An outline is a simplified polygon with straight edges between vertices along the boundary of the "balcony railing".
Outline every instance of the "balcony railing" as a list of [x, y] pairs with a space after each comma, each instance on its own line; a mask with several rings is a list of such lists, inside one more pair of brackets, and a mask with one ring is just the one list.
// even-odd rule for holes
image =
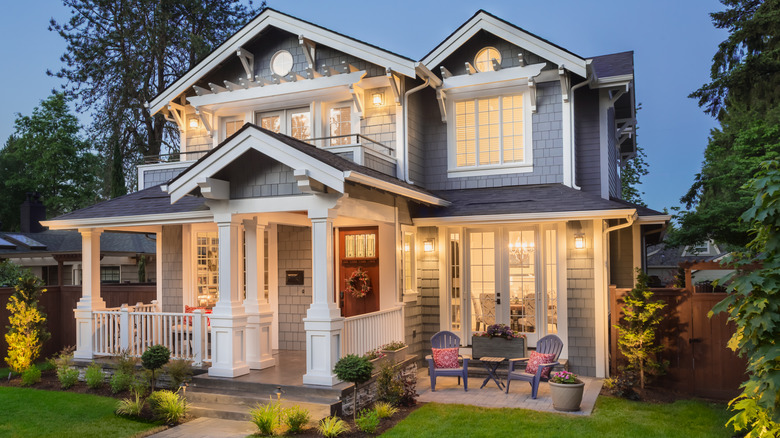
[[361, 134], [348, 134], [344, 135], [341, 135], [315, 138], [303, 140], [306, 142], [325, 149], [343, 146], [349, 146], [360, 145], [377, 153], [388, 156], [394, 156], [394, 149]]
[[202, 150], [198, 151], [176, 152], [166, 154], [152, 155], [144, 156], [143, 164], [151, 164], [175, 162], [196, 160], [200, 158], [208, 152], [208, 150]]

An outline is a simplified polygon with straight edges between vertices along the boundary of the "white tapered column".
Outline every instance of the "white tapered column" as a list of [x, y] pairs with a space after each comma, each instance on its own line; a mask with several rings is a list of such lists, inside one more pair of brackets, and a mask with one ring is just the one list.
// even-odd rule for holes
[[94, 338], [92, 316], [93, 310], [105, 309], [105, 301], [101, 298], [100, 287], [100, 237], [102, 233], [102, 229], [79, 229], [82, 239], [82, 283], [81, 287], [82, 295], [74, 311], [76, 322], [76, 349], [73, 356], [78, 359], [93, 359], [93, 342]]
[[246, 361], [246, 327], [247, 319], [244, 308], [240, 278], [243, 273], [241, 255], [242, 246], [240, 224], [229, 214], [214, 216], [217, 220], [219, 243], [218, 249], [219, 277], [219, 299], [210, 316], [211, 326], [212, 364], [208, 371], [210, 376], [235, 377], [249, 373], [249, 368]]
[[244, 301], [244, 306], [247, 317], [246, 337], [247, 341], [247, 363], [251, 369], [261, 369], [273, 366], [277, 363], [272, 355], [271, 342], [271, 331], [273, 314], [268, 300], [264, 294], [265, 287], [264, 260], [265, 238], [264, 239], [265, 224], [261, 224], [255, 219], [250, 220], [244, 220], [246, 261], [246, 297]]
[[333, 373], [333, 368], [341, 353], [341, 334], [345, 323], [334, 300], [334, 280], [333, 221], [335, 214], [332, 209], [320, 211], [310, 210], [309, 214], [312, 224], [312, 303], [304, 320], [306, 335], [307, 372], [303, 377], [303, 384], [332, 386], [339, 381]]

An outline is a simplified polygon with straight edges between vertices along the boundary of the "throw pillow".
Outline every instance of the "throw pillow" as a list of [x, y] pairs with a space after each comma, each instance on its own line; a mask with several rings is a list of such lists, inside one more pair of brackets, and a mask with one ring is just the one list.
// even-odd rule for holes
[[[531, 374], [536, 374], [538, 367], [543, 364], [550, 363], [554, 361], [555, 355], [551, 353], [552, 354], [548, 354], [538, 353], [533, 350], [530, 354], [529, 360], [525, 371]], [[541, 378], [548, 378], [552, 367], [547, 367], [549, 368], [544, 368], [541, 374]]]
[[436, 368], [459, 368], [458, 354], [459, 350], [456, 346], [455, 348], [432, 348], [434, 364]]

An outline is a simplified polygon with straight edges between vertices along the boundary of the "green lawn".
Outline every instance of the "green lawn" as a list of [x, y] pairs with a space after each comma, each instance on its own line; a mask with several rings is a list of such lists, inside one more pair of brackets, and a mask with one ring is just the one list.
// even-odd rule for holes
[[157, 427], [153, 424], [116, 417], [113, 412], [117, 403], [116, 399], [85, 394], [30, 389], [26, 388], [0, 387], [0, 437], [129, 437], [141, 432]]
[[506, 436], [529, 437], [625, 437], [662, 438], [683, 437], [687, 438], [702, 437], [712, 438], [733, 436], [723, 426], [730, 416], [724, 405], [693, 401], [680, 401], [670, 404], [651, 404], [600, 396], [591, 417], [577, 417], [572, 415], [544, 413], [519, 409], [488, 409], [461, 405], [427, 404], [414, 412], [382, 437], [448, 436], [453, 437], [491, 437]]

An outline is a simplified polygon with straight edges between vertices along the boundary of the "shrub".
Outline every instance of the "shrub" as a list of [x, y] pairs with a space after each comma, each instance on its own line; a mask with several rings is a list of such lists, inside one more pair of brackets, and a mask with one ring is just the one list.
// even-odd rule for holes
[[169, 361], [164, 367], [164, 370], [168, 375], [171, 381], [171, 389], [176, 389], [180, 387], [182, 383], [189, 380], [193, 374], [192, 366], [188, 360], [179, 359]]
[[78, 382], [79, 373], [78, 369], [71, 367], [65, 367], [57, 369], [57, 375], [59, 380], [61, 384], [62, 389], [68, 389], [73, 386]]
[[39, 296], [47, 290], [41, 288], [43, 282], [31, 273], [26, 273], [17, 279], [14, 290], [5, 308], [10, 311], [8, 331], [4, 336], [8, 346], [6, 361], [12, 371], [20, 373], [31, 367], [40, 354], [43, 343], [51, 337], [46, 328], [46, 316], [38, 306]]
[[284, 422], [288, 429], [287, 432], [293, 434], [300, 433], [308, 423], [310, 419], [309, 411], [308, 410], [297, 405], [295, 405], [289, 408], [284, 409], [282, 417]]
[[187, 407], [186, 400], [176, 392], [165, 390], [153, 392], [148, 398], [149, 405], [156, 418], [163, 420], [167, 424], [175, 424], [186, 415]]
[[375, 410], [363, 410], [360, 414], [355, 421], [355, 423], [358, 429], [365, 433], [371, 434], [375, 433], [378, 427], [380, 422], [380, 418]]
[[22, 386], [30, 386], [35, 384], [41, 381], [41, 370], [36, 366], [32, 366], [26, 370], [22, 374]]
[[380, 419], [390, 418], [398, 412], [398, 409], [389, 403], [385, 402], [379, 402], [375, 404], [374, 409]]
[[91, 389], [99, 389], [103, 384], [104, 380], [104, 376], [103, 371], [101, 366], [93, 362], [86, 370], [85, 375], [85, 379], [87, 386]]
[[111, 378], [110, 381], [110, 385], [111, 389], [114, 394], [130, 389], [132, 384], [133, 384], [134, 378], [133, 376], [121, 370], [117, 370]]
[[30, 274], [30, 270], [22, 267], [8, 260], [0, 260], [0, 287], [13, 287], [21, 277]]
[[281, 407], [279, 402], [271, 402], [267, 404], [259, 404], [253, 409], [250, 412], [252, 419], [251, 421], [257, 426], [261, 435], [268, 436], [273, 435], [275, 430], [278, 428], [280, 419], [280, 411]]
[[403, 391], [400, 402], [400, 406], [412, 406], [416, 404], [416, 400], [418, 396], [416, 391], [417, 377], [416, 373], [412, 372], [406, 373], [400, 372], [399, 376], [403, 386]]
[[58, 370], [62, 368], [67, 368], [73, 365], [73, 353], [76, 347], [72, 346], [67, 346], [62, 350], [51, 358], [49, 362], [54, 368]]
[[150, 374], [149, 380], [150, 382], [152, 391], [154, 391], [156, 378], [155, 372], [170, 361], [170, 350], [166, 347], [162, 345], [153, 345], [144, 352], [141, 357], [142, 364], [145, 369], [149, 370]]
[[639, 395], [635, 390], [637, 383], [637, 376], [635, 371], [627, 369], [623, 366], [619, 367], [617, 376], [606, 379], [604, 383], [605, 386], [613, 395], [631, 400], [639, 400]]
[[380, 368], [377, 378], [377, 396], [380, 401], [388, 403], [391, 405], [396, 406], [400, 405], [404, 392], [404, 385], [396, 371], [395, 366], [391, 363], [385, 362]]
[[132, 376], [136, 374], [139, 358], [131, 355], [129, 350], [123, 350], [116, 358], [116, 366], [117, 370], [123, 372], [128, 375]]
[[116, 414], [124, 416], [135, 417], [139, 417], [143, 409], [145, 402], [140, 392], [136, 391], [133, 391], [133, 397], [120, 400], [117, 405]]
[[370, 379], [373, 370], [373, 366], [367, 358], [351, 354], [349, 354], [338, 360], [334, 368], [334, 372], [340, 380], [353, 383], [353, 399], [354, 403], [353, 410], [353, 420], [358, 409], [356, 391], [357, 393], [357, 384], [362, 383]]
[[320, 433], [326, 438], [332, 438], [336, 437], [341, 434], [350, 431], [349, 425], [338, 417], [330, 416], [332, 417], [327, 417], [321, 420], [317, 428]]

